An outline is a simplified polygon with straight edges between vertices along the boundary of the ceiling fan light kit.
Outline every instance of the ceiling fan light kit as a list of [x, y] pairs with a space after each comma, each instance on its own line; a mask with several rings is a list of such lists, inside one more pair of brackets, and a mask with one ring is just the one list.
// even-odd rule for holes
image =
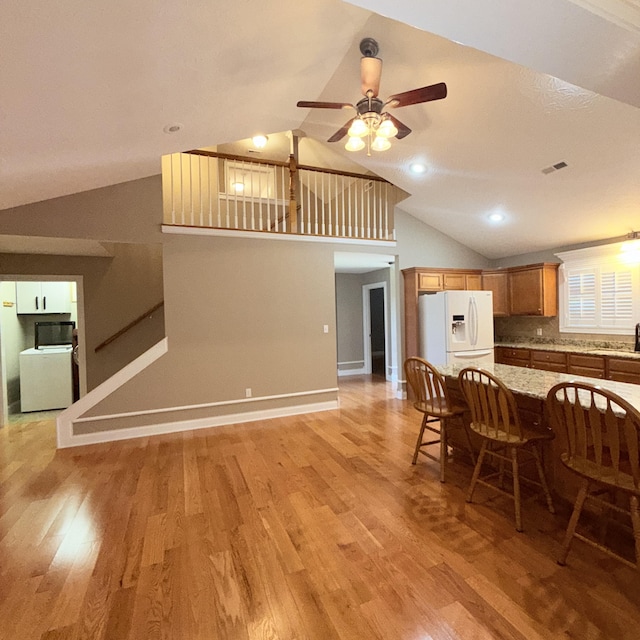
[[[391, 148], [390, 138], [402, 139], [411, 133], [411, 129], [382, 109], [386, 108], [398, 108], [445, 98], [447, 94], [445, 82], [423, 87], [391, 96], [384, 103], [378, 96], [382, 67], [382, 60], [376, 57], [379, 49], [378, 44], [373, 38], [365, 38], [360, 42], [361, 60], [361, 91], [365, 97], [359, 100], [357, 104], [328, 102], [301, 101], [297, 102], [297, 107], [332, 109], [352, 108], [357, 111], [357, 115], [348, 122], [328, 139], [329, 142], [336, 142], [348, 135], [349, 139], [345, 146], [347, 151], [358, 151], [367, 146], [367, 155], [371, 155], [371, 150], [380, 151]], [[366, 145], [363, 138], [367, 139]]]

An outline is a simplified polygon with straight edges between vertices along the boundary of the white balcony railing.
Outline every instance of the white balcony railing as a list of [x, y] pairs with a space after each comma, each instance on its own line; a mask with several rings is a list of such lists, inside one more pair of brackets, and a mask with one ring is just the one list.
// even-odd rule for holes
[[374, 240], [394, 240], [393, 210], [401, 192], [393, 185], [377, 177], [296, 165], [291, 157], [289, 162], [262, 161], [206, 151], [194, 151], [163, 156], [164, 225], [322, 236]]

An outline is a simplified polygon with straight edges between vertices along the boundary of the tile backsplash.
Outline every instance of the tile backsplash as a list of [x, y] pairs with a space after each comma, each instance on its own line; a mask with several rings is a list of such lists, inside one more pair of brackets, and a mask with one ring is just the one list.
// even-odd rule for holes
[[[616, 335], [565, 333], [560, 333], [558, 317], [547, 318], [539, 317], [512, 316], [494, 318], [494, 332], [496, 342], [520, 342], [575, 345], [588, 346], [594, 348], [611, 348], [625, 350], [634, 348], [635, 338], [631, 335]], [[542, 329], [542, 335], [538, 335], [538, 329]]]

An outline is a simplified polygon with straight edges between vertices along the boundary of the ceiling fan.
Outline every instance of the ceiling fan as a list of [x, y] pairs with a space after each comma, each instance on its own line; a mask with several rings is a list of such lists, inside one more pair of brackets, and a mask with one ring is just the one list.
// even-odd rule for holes
[[363, 137], [367, 139], [368, 156], [371, 149], [378, 151], [388, 149], [390, 145], [389, 138], [402, 139], [411, 133], [411, 129], [383, 109], [388, 108], [397, 108], [446, 98], [447, 88], [444, 82], [392, 95], [384, 103], [378, 96], [383, 61], [377, 56], [379, 49], [378, 43], [372, 38], [365, 38], [360, 42], [361, 60], [361, 90], [364, 97], [356, 103], [301, 101], [297, 103], [297, 107], [308, 108], [335, 109], [354, 109], [358, 114], [329, 138], [327, 142], [337, 142], [349, 134], [349, 140], [345, 146], [346, 150], [355, 151], [365, 148]]

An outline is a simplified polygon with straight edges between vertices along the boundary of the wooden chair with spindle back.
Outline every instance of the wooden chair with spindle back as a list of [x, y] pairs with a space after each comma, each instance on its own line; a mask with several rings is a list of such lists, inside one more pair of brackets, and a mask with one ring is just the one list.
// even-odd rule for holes
[[[512, 498], [515, 504], [516, 530], [523, 531], [522, 525], [520, 485], [521, 481], [531, 483], [541, 487], [544, 493], [549, 511], [555, 513], [542, 465], [542, 444], [554, 437], [553, 431], [545, 430], [536, 430], [523, 427], [513, 394], [497, 377], [486, 371], [472, 366], [461, 370], [458, 377], [461, 390], [469, 406], [471, 413], [470, 430], [482, 438], [482, 443], [467, 496], [467, 502], [472, 502], [473, 494], [477, 483], [490, 487]], [[532, 455], [538, 471], [539, 483], [521, 476], [518, 455], [522, 451]], [[502, 485], [504, 462], [510, 463], [513, 477], [513, 493], [506, 492], [502, 488], [487, 481], [498, 476]], [[500, 470], [480, 477], [482, 465], [486, 455], [500, 460]]]
[[[455, 418], [461, 418], [465, 409], [452, 404], [444, 379], [435, 367], [424, 359], [416, 357], [409, 357], [404, 364], [405, 375], [413, 395], [413, 405], [415, 409], [422, 413], [423, 417], [412, 460], [412, 464], [416, 464], [418, 455], [421, 454], [440, 463], [440, 481], [445, 482], [445, 471], [448, 454], [448, 436], [447, 432], [450, 427], [450, 421]], [[471, 459], [475, 462], [475, 456], [468, 431], [461, 420], [460, 425], [465, 434]], [[440, 455], [438, 459], [425, 448], [437, 444], [440, 448]], [[424, 440], [425, 430], [439, 435], [436, 439]], [[431, 424], [439, 421], [439, 428], [434, 428]]]
[[[635, 568], [640, 568], [640, 517], [638, 500], [640, 496], [640, 467], [639, 463], [640, 433], [640, 412], [615, 393], [592, 385], [573, 382], [559, 383], [548, 391], [547, 404], [552, 427], [565, 435], [567, 450], [561, 454], [560, 459], [566, 468], [580, 477], [582, 481], [567, 529], [558, 563], [564, 566], [574, 537]], [[592, 501], [607, 509], [630, 515], [635, 545], [635, 564], [604, 545], [575, 531], [586, 499]], [[626, 510], [593, 494], [603, 492], [612, 494], [621, 493], [628, 495], [630, 510]]]

